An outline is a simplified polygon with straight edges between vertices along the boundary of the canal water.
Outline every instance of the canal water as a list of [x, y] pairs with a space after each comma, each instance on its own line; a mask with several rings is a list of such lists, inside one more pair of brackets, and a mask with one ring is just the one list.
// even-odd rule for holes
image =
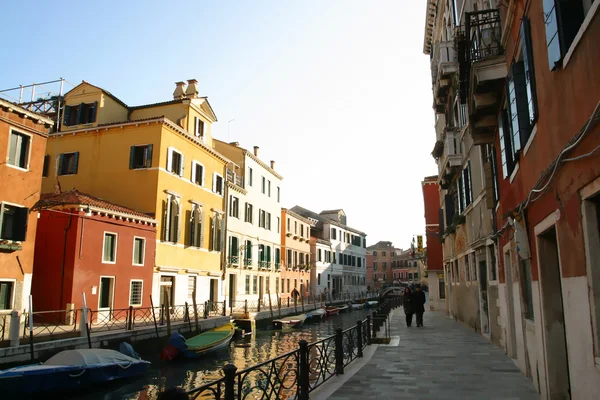
[[270, 327], [259, 329], [255, 332], [242, 338], [234, 338], [229, 348], [210, 354], [204, 359], [176, 362], [162, 362], [159, 357], [161, 349], [152, 345], [136, 349], [144, 359], [153, 363], [147, 375], [141, 378], [124, 382], [115, 382], [100, 388], [80, 394], [67, 397], [69, 399], [103, 400], [122, 399], [155, 399], [163, 389], [173, 386], [180, 386], [187, 390], [222, 377], [221, 368], [228, 363], [234, 363], [240, 370], [298, 348], [298, 341], [304, 339], [310, 343], [334, 334], [337, 328], [345, 329], [356, 324], [357, 320], [366, 318], [370, 314], [370, 310], [349, 310], [336, 316], [326, 317], [322, 323], [307, 323], [301, 328], [280, 331], [274, 330]]

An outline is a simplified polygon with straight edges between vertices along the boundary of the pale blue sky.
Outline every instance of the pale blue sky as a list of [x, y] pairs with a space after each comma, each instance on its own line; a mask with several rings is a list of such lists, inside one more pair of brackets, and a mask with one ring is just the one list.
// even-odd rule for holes
[[170, 100], [176, 81], [197, 78], [201, 95], [207, 95], [220, 121], [213, 126], [213, 135], [221, 140], [238, 141], [245, 147], [260, 146], [260, 156], [264, 161], [276, 160], [276, 170], [283, 175], [282, 206], [290, 208], [297, 204], [318, 212], [324, 209], [344, 208], [350, 226], [368, 233], [368, 245], [387, 239], [406, 249], [413, 235], [424, 232], [423, 202], [420, 183], [423, 177], [438, 173], [431, 154], [434, 138], [429, 58], [422, 53], [426, 1], [393, 0], [213, 1], [132, 1], [70, 2], [36, 1], [7, 3], [2, 6], [2, 55], [13, 61], [1, 63], [0, 89], [63, 77], [77, 85], [82, 79], [110, 91], [130, 106]]

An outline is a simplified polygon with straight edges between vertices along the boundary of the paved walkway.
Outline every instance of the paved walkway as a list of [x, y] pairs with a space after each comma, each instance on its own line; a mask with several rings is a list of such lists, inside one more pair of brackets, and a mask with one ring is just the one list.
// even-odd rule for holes
[[328, 398], [329, 400], [388, 399], [420, 399], [424, 400], [443, 399], [457, 399], [539, 400], [539, 395], [534, 389], [532, 382], [521, 373], [510, 358], [505, 355], [502, 349], [492, 344], [468, 328], [440, 313], [426, 311], [424, 321], [425, 327], [419, 329], [414, 325], [409, 328], [405, 325], [403, 309], [397, 309], [393, 313], [391, 335], [400, 337], [398, 346], [378, 346], [371, 359]]

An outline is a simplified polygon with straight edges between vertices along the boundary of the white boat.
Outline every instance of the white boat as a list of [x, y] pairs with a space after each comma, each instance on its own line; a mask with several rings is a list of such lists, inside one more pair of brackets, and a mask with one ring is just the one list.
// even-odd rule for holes
[[378, 303], [378, 301], [369, 301], [365, 302], [363, 306], [366, 308], [371, 308], [377, 305]]
[[294, 316], [290, 316], [275, 320], [273, 320], [273, 324], [275, 329], [281, 329], [285, 326], [292, 327], [298, 327], [302, 325], [307, 317], [306, 313]]
[[325, 316], [326, 314], [326, 310], [321, 308], [320, 308], [312, 311], [307, 314], [307, 318], [309, 318], [312, 320], [317, 320], [321, 321]]
[[363, 308], [363, 304], [357, 303], [351, 303], [350, 305], [352, 309], [361, 309]]

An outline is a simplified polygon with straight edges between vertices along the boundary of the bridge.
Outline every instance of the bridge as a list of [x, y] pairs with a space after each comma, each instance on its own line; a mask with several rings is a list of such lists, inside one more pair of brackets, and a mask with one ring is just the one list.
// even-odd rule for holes
[[392, 297], [401, 296], [403, 293], [404, 287], [395, 286], [393, 287], [389, 287], [380, 291], [379, 294], [379, 299], [383, 299], [387, 297]]

